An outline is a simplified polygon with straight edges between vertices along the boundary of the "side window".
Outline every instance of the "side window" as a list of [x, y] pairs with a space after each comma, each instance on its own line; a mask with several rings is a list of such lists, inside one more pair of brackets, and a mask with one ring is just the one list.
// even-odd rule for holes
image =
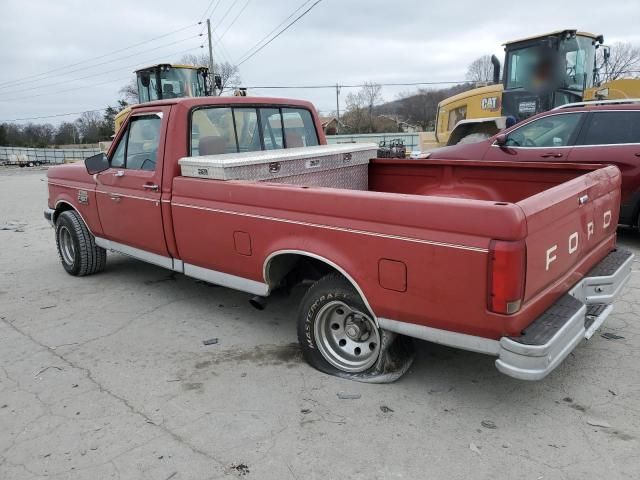
[[111, 168], [121, 168], [154, 171], [156, 166], [156, 160], [160, 134], [161, 118], [155, 115], [150, 116], [145, 116], [135, 117], [128, 123], [127, 130], [121, 138], [119, 143], [110, 161]]
[[237, 152], [233, 115], [231, 108], [216, 108], [197, 109], [192, 113], [190, 144], [191, 148], [190, 152], [190, 156], [213, 155]]
[[291, 148], [310, 146], [317, 146], [319, 142], [312, 115], [308, 110], [297, 108], [282, 108], [282, 114], [286, 147]]
[[255, 108], [233, 108], [238, 144], [238, 151], [241, 152], [258, 151], [262, 149], [258, 127], [257, 112]]
[[125, 156], [126, 146], [128, 135], [128, 126], [127, 129], [122, 136], [112, 157], [109, 165], [113, 168], [125, 168]]
[[586, 145], [630, 144], [636, 144], [640, 143], [640, 111], [611, 111], [607, 112], [592, 112], [588, 126], [581, 144]]
[[554, 115], [537, 119], [509, 133], [506, 144], [507, 146], [528, 148], [535, 147], [545, 147], [549, 148], [566, 146], [571, 145], [574, 139], [579, 122], [583, 114], [581, 113], [570, 113]]
[[279, 108], [260, 108], [261, 127], [265, 150], [281, 149], [284, 148], [282, 124], [282, 121]]
[[129, 126], [126, 151], [125, 168], [130, 169], [153, 171], [155, 170], [157, 153], [159, 143], [161, 120], [157, 115], [133, 118]]

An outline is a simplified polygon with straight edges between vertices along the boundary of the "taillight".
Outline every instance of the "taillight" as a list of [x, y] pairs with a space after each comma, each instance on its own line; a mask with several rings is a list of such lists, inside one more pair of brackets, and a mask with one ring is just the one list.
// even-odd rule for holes
[[503, 314], [512, 314], [517, 312], [521, 307], [524, 294], [525, 279], [526, 249], [524, 241], [517, 241], [513, 242], [507, 241], [492, 240], [489, 249], [489, 279], [488, 306], [491, 311]]

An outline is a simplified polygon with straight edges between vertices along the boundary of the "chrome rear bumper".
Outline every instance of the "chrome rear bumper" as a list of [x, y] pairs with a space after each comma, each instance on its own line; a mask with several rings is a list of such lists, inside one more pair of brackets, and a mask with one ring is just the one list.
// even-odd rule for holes
[[634, 255], [629, 251], [618, 249], [607, 256], [578, 283], [526, 329], [521, 337], [501, 337], [498, 358], [495, 363], [499, 371], [512, 377], [525, 380], [538, 380], [543, 378], [559, 365], [566, 356], [585, 338], [590, 338], [606, 319], [613, 309], [612, 303], [629, 279]]

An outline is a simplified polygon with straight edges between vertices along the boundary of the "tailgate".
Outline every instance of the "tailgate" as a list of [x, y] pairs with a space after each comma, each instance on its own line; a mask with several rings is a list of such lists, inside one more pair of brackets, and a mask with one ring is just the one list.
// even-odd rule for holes
[[[598, 169], [518, 202], [525, 214], [527, 220], [526, 259], [526, 277], [524, 301], [526, 302], [561, 279], [570, 278], [574, 283], [580, 280], [582, 274], [605, 256], [609, 252], [602, 249], [604, 243], [610, 242], [615, 235], [619, 213], [621, 176], [617, 167], [609, 166]], [[578, 272], [578, 263], [584, 271]]]

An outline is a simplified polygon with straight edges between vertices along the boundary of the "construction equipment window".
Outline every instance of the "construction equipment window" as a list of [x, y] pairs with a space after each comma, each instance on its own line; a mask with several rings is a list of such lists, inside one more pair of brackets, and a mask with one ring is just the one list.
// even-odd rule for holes
[[452, 131], [456, 124], [460, 121], [466, 119], [467, 111], [466, 105], [454, 109], [449, 112], [448, 121], [448, 126], [447, 131]]

